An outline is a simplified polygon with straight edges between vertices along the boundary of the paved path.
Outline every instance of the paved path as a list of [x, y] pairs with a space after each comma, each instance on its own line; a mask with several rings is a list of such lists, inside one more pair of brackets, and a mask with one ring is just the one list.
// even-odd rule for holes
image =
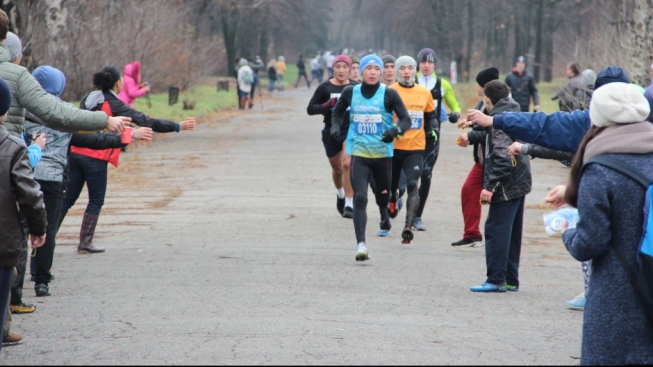
[[355, 263], [355, 242], [352, 221], [339, 217], [335, 209], [335, 193], [320, 139], [321, 117], [306, 117], [305, 107], [310, 95], [306, 90], [284, 92], [265, 102], [265, 109], [232, 114], [201, 124], [195, 133], [173, 134], [125, 154], [119, 170], [111, 170], [108, 196], [98, 227], [96, 244], [107, 248], [106, 254], [78, 255], [75, 248], [86, 194], [66, 218], [58, 239], [50, 298], [34, 298], [31, 283], [26, 284], [25, 300], [38, 306], [34, 315], [15, 315], [15, 330], [26, 337], [21, 345], [3, 348], [0, 357], [5, 364], [474, 364], [576, 364], [580, 348], [582, 313], [565, 309], [564, 302], [582, 291], [581, 266], [570, 258], [560, 241], [544, 236], [538, 204], [549, 188], [564, 181], [569, 172], [556, 162], [533, 161], [535, 186], [527, 201], [520, 292], [505, 294], [473, 294], [468, 288], [485, 280], [484, 249], [452, 249], [449, 243], [461, 237], [460, 187], [472, 163], [472, 152], [455, 146], [456, 127], [444, 125], [441, 153], [424, 219], [429, 231], [417, 234], [411, 246], [402, 245], [398, 229], [385, 239], [375, 237], [379, 218], [372, 200], [369, 206], [368, 242], [371, 261]]

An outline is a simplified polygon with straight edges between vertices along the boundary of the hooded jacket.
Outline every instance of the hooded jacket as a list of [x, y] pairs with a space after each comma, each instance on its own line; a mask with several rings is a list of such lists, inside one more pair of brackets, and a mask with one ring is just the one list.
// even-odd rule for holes
[[[512, 159], [508, 152], [509, 147], [515, 140], [502, 131], [493, 128], [489, 128], [486, 136], [485, 149], [485, 159], [483, 165], [483, 188], [494, 193], [491, 203], [496, 203], [508, 201], [520, 198], [530, 193], [532, 185], [530, 166], [530, 161], [527, 155], [519, 155], [514, 157], [516, 163], [513, 167]], [[500, 99], [490, 112], [490, 116], [498, 115], [507, 112], [518, 112], [520, 108], [517, 102], [509, 98]]]
[[4, 44], [0, 44], [0, 78], [6, 81], [12, 91], [12, 99], [11, 106], [4, 124], [8, 131], [18, 138], [23, 131], [26, 109], [48, 124], [50, 128], [61, 131], [74, 132], [82, 130], [101, 130], [106, 128], [108, 117], [105, 113], [84, 111], [64, 104], [58, 103], [55, 97], [47, 93], [34, 78], [26, 68], [11, 63], [9, 50]]
[[27, 153], [27, 149], [24, 142], [19, 138], [10, 135], [4, 125], [0, 124], [0, 229], [0, 268], [17, 266], [24, 239], [24, 234], [19, 215], [19, 209], [26, 219], [30, 234], [38, 236], [45, 234], [46, 216], [42, 193], [39, 186], [34, 180]]
[[119, 99], [128, 106], [133, 108], [134, 103], [137, 98], [144, 95], [148, 92], [140, 86], [141, 80], [140, 70], [141, 66], [140, 61], [136, 61], [131, 64], [127, 64], [124, 68], [123, 79], [123, 88], [118, 95]]

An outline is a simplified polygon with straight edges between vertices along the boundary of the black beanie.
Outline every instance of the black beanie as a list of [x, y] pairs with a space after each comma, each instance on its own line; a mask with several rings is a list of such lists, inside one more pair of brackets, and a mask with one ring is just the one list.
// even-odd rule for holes
[[422, 62], [428, 61], [433, 63], [437, 63], [437, 58], [436, 54], [433, 50], [429, 48], [426, 48], [421, 50], [418, 54], [417, 60], [416, 60], [418, 64]]
[[1, 116], [7, 113], [11, 105], [12, 99], [12, 94], [10, 89], [8, 85], [4, 80], [0, 78], [0, 116]]
[[490, 67], [482, 70], [477, 74], [476, 78], [476, 82], [482, 87], [484, 87], [488, 82], [499, 79], [499, 71], [498, 69], [494, 67]]
[[394, 56], [388, 54], [381, 57], [382, 60], [384, 65], [390, 63], [394, 64], [396, 60]]

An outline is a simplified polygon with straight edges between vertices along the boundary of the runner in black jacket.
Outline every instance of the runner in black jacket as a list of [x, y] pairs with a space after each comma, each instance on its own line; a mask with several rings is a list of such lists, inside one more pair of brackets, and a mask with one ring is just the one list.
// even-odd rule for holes
[[340, 139], [336, 140], [330, 137], [332, 111], [344, 88], [349, 85], [359, 84], [348, 78], [351, 67], [351, 61], [348, 56], [340, 55], [333, 60], [334, 77], [320, 84], [317, 88], [307, 107], [307, 114], [312, 115], [323, 115], [324, 127], [322, 131], [322, 141], [332, 169], [332, 176], [337, 192], [337, 210], [345, 218], [353, 218], [353, 191], [349, 177], [350, 157], [343, 148], [349, 126], [348, 112], [345, 118], [346, 123], [341, 126]]

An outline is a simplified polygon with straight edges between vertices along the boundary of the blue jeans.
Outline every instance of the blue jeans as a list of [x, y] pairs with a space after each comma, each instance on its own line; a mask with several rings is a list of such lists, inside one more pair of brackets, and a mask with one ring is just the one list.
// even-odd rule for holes
[[269, 78], [269, 85], [268, 92], [270, 92], [270, 93], [274, 90], [276, 79]]
[[71, 154], [69, 158], [69, 179], [67, 192], [61, 207], [61, 213], [66, 214], [69, 209], [74, 205], [80, 195], [85, 183], [88, 187], [89, 202], [86, 209], [86, 213], [95, 215], [99, 215], [104, 202], [107, 185], [107, 162], [97, 159], [75, 154]]
[[490, 204], [489, 212], [485, 224], [485, 237], [486, 235], [485, 247], [487, 271], [487, 282], [498, 285], [505, 284], [519, 286], [518, 273], [520, 258], [524, 211], [525, 197], [522, 197], [508, 201]]

